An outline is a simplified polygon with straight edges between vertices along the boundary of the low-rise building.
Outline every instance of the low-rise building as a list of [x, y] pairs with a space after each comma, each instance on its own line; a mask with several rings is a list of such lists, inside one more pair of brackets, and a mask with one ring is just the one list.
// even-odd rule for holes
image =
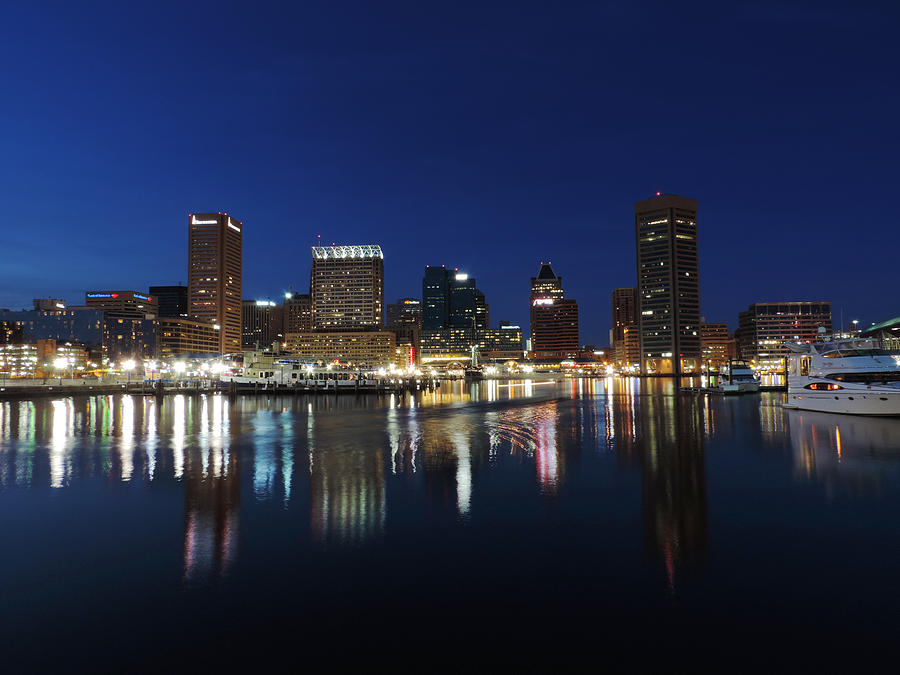
[[308, 332], [286, 333], [284, 340], [284, 351], [290, 355], [311, 363], [321, 361], [325, 363], [339, 362], [343, 364], [361, 367], [382, 367], [394, 362], [396, 345], [394, 333], [387, 331], [377, 331]]
[[158, 319], [158, 331], [157, 335], [158, 355], [161, 358], [184, 357], [214, 354], [219, 354], [219, 329], [212, 325], [203, 321], [191, 320], [183, 318], [166, 317]]
[[716, 370], [736, 355], [735, 342], [733, 336], [729, 333], [727, 323], [712, 323], [700, 322], [702, 368]]

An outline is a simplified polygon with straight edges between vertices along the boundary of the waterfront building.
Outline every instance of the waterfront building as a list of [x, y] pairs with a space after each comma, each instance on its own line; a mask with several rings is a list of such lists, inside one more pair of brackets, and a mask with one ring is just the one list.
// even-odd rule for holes
[[[60, 375], [74, 377], [83, 375], [85, 371], [90, 370], [90, 352], [81, 344], [69, 342], [59, 342], [55, 340], [49, 339], [47, 340], [38, 340], [35, 345], [37, 358], [35, 376], [40, 377], [51, 377]], [[65, 362], [63, 368], [58, 364]]]
[[378, 245], [350, 245], [342, 246], [312, 247], [312, 264], [310, 282], [312, 302], [313, 331], [338, 331], [380, 329], [384, 324], [384, 275], [383, 252]]
[[[626, 328], [637, 326], [636, 303], [636, 289], [632, 287], [614, 289], [611, 296], [612, 318], [612, 327], [610, 333], [610, 343], [613, 361], [620, 366], [635, 362], [626, 352], [625, 335]], [[638, 361], [640, 350], [638, 345]]]
[[478, 344], [478, 339], [474, 328], [443, 328], [435, 330], [422, 330], [420, 334], [420, 359], [423, 364], [442, 362], [470, 361], [472, 353], [472, 347]]
[[0, 378], [8, 378], [31, 377], [35, 376], [38, 360], [36, 344], [5, 344], [0, 346]]
[[422, 330], [419, 337], [420, 349], [423, 360], [456, 360], [471, 358], [472, 347], [479, 347], [483, 343], [496, 341], [497, 336], [491, 338], [485, 337], [489, 327], [489, 307], [484, 294], [477, 287], [475, 278], [455, 269], [449, 270], [443, 266], [426, 266], [422, 284], [423, 289]]
[[617, 357], [617, 364], [628, 369], [640, 370], [640, 353], [640, 327], [636, 324], [624, 327], [623, 334], [622, 362], [619, 362]]
[[396, 348], [399, 359], [397, 364], [401, 362], [407, 365], [414, 365], [418, 364], [420, 334], [422, 325], [422, 302], [415, 298], [401, 298], [400, 300], [387, 306], [387, 329], [395, 334], [396, 342]]
[[803, 302], [771, 302], [753, 303], [746, 311], [739, 313], [739, 323], [737, 338], [741, 358], [756, 362], [763, 367], [780, 368], [789, 351], [783, 344], [787, 341], [815, 341], [819, 338], [818, 330], [821, 326], [830, 335], [832, 328], [832, 302]]
[[282, 334], [302, 332], [309, 332], [313, 330], [311, 295], [290, 292], [286, 292], [283, 306], [283, 325]]
[[900, 352], [900, 316], [874, 325], [860, 332], [860, 337], [877, 339], [882, 348], [891, 351]]
[[188, 317], [188, 288], [180, 284], [179, 285], [157, 286], [150, 286], [149, 291], [149, 295], [155, 299], [158, 309], [157, 315], [160, 317], [172, 318], [183, 317]]
[[478, 332], [476, 338], [479, 350], [478, 358], [482, 361], [498, 361], [519, 360], [523, 359], [523, 335], [522, 328], [517, 325], [513, 325], [506, 321], [501, 321], [497, 329], [486, 329]]
[[106, 316], [120, 316], [143, 317], [149, 316], [154, 317], [158, 314], [158, 304], [153, 296], [135, 291], [129, 290], [101, 290], [99, 291], [89, 291], [85, 293], [85, 306], [103, 310]]
[[280, 343], [283, 339], [283, 328], [284, 320], [283, 307], [270, 300], [243, 300], [242, 305], [242, 345], [244, 349], [254, 348], [271, 348], [273, 342]]
[[700, 326], [701, 347], [702, 369], [715, 370], [737, 355], [734, 337], [729, 333], [727, 323], [709, 323], [701, 321]]
[[104, 315], [103, 328], [103, 344], [102, 357], [104, 362], [108, 364], [119, 364], [128, 360], [142, 361], [155, 358], [157, 354], [157, 319], [140, 316], [117, 315], [113, 313], [108, 313]]
[[189, 215], [188, 296], [188, 317], [198, 321], [218, 326], [219, 353], [223, 354], [240, 352], [241, 346], [242, 252], [242, 223], [226, 214], [215, 213]]
[[678, 373], [698, 370], [701, 353], [699, 329], [700, 319], [700, 302], [697, 227], [698, 204], [696, 200], [674, 195], [659, 195], [635, 204], [635, 221], [637, 276], [637, 305], [640, 334], [642, 371], [646, 373]]
[[565, 298], [561, 277], [557, 276], [549, 263], [541, 263], [538, 275], [531, 278], [530, 307], [531, 333], [531, 350], [532, 358], [538, 360], [557, 360], [575, 358], [579, 351], [579, 329], [578, 306], [575, 300]]
[[102, 343], [104, 312], [100, 309], [88, 307], [69, 306], [64, 309], [42, 310], [0, 311], [0, 321], [8, 327], [2, 332], [16, 335], [18, 340], [29, 343], [35, 342], [40, 339], [54, 339], [60, 341], [80, 342], [90, 347], [100, 347]]
[[220, 329], [207, 322], [175, 317], [160, 317], [158, 321], [157, 337], [158, 347], [158, 356], [162, 358], [183, 357], [216, 354], [221, 354]]
[[286, 334], [284, 340], [284, 352], [305, 361], [329, 363], [338, 362], [342, 364], [363, 367], [385, 367], [394, 361], [396, 344], [394, 334], [389, 331], [346, 331], [342, 332], [320, 331]]

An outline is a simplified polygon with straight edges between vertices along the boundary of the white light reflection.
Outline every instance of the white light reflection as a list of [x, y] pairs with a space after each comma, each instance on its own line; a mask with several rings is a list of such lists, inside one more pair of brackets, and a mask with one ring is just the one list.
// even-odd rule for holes
[[174, 471], [175, 478], [181, 478], [184, 472], [185, 458], [184, 450], [185, 446], [186, 425], [185, 412], [185, 397], [182, 393], [175, 396], [173, 403], [174, 407], [172, 439]]
[[68, 440], [68, 428], [67, 419], [69, 412], [66, 401], [55, 399], [52, 403], [52, 426], [49, 453], [50, 475], [50, 486], [54, 488], [60, 488], [64, 486], [65, 470], [65, 456]]
[[470, 506], [472, 487], [471, 459], [468, 439], [460, 430], [453, 434], [453, 444], [457, 460], [456, 485], [457, 483], [457, 504], [460, 515], [467, 516], [469, 512]]
[[145, 397], [144, 402], [144, 429], [145, 439], [144, 443], [147, 455], [147, 462], [148, 478], [151, 482], [154, 479], [156, 466], [156, 456], [158, 443], [157, 424], [156, 416], [157, 408], [155, 399], [151, 397]]
[[122, 395], [120, 413], [121, 418], [119, 445], [119, 454], [121, 465], [121, 481], [130, 481], [133, 471], [133, 451], [134, 429], [134, 401], [132, 395]]

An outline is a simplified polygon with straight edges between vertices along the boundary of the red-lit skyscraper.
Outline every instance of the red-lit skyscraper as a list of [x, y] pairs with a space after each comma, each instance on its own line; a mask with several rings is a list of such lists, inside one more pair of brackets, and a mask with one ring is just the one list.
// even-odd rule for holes
[[565, 299], [562, 284], [562, 278], [557, 276], [549, 263], [541, 263], [539, 274], [531, 279], [530, 308], [531, 330], [531, 350], [533, 359], [544, 360], [563, 359], [575, 356], [579, 348], [578, 307], [575, 300]]

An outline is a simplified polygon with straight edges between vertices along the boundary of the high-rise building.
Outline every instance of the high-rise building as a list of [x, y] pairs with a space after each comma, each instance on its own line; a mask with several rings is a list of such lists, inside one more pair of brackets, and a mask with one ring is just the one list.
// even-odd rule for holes
[[551, 360], [571, 358], [577, 355], [579, 348], [579, 323], [577, 302], [572, 299], [565, 299], [561, 276], [557, 276], [549, 263], [541, 263], [539, 274], [531, 279], [530, 306], [532, 358], [539, 360]]
[[637, 306], [639, 314], [642, 371], [648, 373], [681, 373], [698, 369], [700, 358], [700, 304], [697, 223], [698, 204], [696, 200], [674, 195], [658, 195], [635, 204], [635, 226], [637, 257]]
[[402, 355], [402, 361], [407, 365], [415, 365], [418, 361], [420, 347], [419, 342], [422, 323], [422, 306], [421, 301], [415, 298], [403, 298], [387, 306], [387, 329], [394, 333], [396, 340], [396, 347]]
[[88, 291], [85, 295], [85, 306], [103, 310], [108, 315], [114, 315], [118, 317], [126, 316], [143, 318], [149, 315], [154, 318], [158, 313], [158, 305], [156, 299], [151, 295], [129, 290], [105, 290], [101, 291]]
[[422, 328], [419, 339], [422, 358], [428, 361], [449, 360], [464, 360], [471, 357], [473, 347], [480, 350], [482, 346], [489, 346], [491, 352], [502, 352], [495, 345], [502, 341], [507, 347], [510, 342], [507, 338], [509, 332], [493, 337], [489, 335], [489, 307], [483, 292], [477, 288], [476, 279], [455, 269], [449, 270], [443, 266], [426, 266], [422, 285], [423, 291]]
[[818, 337], [818, 330], [821, 326], [829, 334], [832, 329], [832, 307], [830, 302], [785, 302], [767, 303], [751, 304], [747, 310], [739, 314], [739, 325], [737, 336], [741, 358], [748, 360], [756, 360], [760, 366], [779, 368], [782, 360], [790, 351], [783, 345], [787, 341], [815, 341]]
[[270, 300], [242, 300], [242, 348], [247, 349], [266, 349], [271, 348], [273, 342], [281, 342], [283, 338], [283, 307]]
[[636, 288], [618, 288], [613, 290], [611, 299], [612, 313], [611, 346], [613, 360], [621, 366], [631, 362], [627, 359], [625, 340], [625, 329], [636, 325]]
[[219, 327], [219, 353], [235, 353], [241, 351], [242, 237], [243, 223], [225, 214], [215, 213], [189, 215], [188, 296], [188, 314], [190, 318], [205, 321]]
[[449, 312], [449, 301], [451, 270], [447, 270], [444, 266], [426, 266], [422, 286], [422, 326], [423, 330], [438, 330], [448, 326]]
[[337, 331], [378, 329], [384, 326], [384, 275], [383, 254], [380, 246], [373, 245], [312, 247], [311, 287], [313, 327], [315, 331]]
[[151, 286], [149, 289], [150, 296], [154, 297], [157, 303], [158, 309], [158, 316], [168, 318], [186, 317], [188, 314], [188, 287], [180, 285], [162, 286]]
[[285, 294], [283, 306], [283, 316], [284, 322], [283, 333], [311, 332], [313, 328], [311, 295], [289, 292]]

